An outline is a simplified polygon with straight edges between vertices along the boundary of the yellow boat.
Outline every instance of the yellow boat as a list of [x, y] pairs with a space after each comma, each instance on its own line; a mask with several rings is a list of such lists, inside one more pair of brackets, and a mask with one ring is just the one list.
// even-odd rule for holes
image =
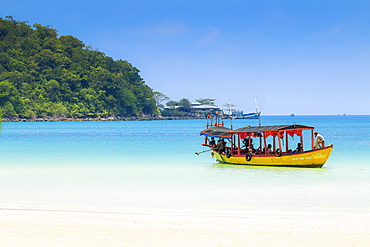
[[[263, 166], [299, 167], [320, 168], [325, 164], [333, 149], [333, 145], [326, 146], [323, 141], [315, 143], [314, 134], [314, 127], [296, 124], [290, 125], [264, 126], [248, 126], [236, 129], [231, 129], [225, 128], [223, 123], [219, 124], [207, 125], [207, 129], [203, 130], [200, 134], [205, 136], [205, 140], [203, 146], [209, 147], [212, 152], [212, 156], [216, 158], [218, 162], [235, 164], [240, 165]], [[309, 141], [303, 138], [304, 132], [309, 132]], [[294, 151], [290, 147], [290, 143], [297, 143], [297, 147]], [[213, 143], [214, 137], [219, 139], [217, 144]], [[253, 144], [257, 142], [259, 147], [255, 148]], [[298, 139], [289, 140], [297, 136]]]

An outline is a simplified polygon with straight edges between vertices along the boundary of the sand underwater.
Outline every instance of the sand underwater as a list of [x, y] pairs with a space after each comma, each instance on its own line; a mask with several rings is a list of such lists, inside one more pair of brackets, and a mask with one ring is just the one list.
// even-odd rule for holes
[[[202, 150], [201, 144], [203, 137], [199, 136], [199, 130], [204, 128], [204, 120], [108, 122], [3, 123], [0, 138], [2, 145], [0, 152], [0, 240], [2, 246], [368, 246], [370, 242], [370, 161], [370, 116], [262, 116], [263, 125], [291, 124], [295, 123], [313, 126], [324, 135], [328, 143], [333, 143], [335, 151], [322, 169], [283, 168], [263, 168], [217, 164], [207, 152], [198, 156], [193, 153]], [[245, 120], [237, 120], [234, 125], [256, 124]]]

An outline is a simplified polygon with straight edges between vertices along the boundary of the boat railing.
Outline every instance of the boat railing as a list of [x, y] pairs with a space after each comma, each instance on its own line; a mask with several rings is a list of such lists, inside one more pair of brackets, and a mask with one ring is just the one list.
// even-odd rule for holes
[[222, 123], [207, 124], [206, 123], [206, 128], [215, 127], [219, 126], [224, 127], [224, 121], [220, 122]]

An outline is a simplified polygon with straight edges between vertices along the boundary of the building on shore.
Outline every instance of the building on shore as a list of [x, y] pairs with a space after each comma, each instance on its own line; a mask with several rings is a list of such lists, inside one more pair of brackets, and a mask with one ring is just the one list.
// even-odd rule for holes
[[222, 108], [221, 110], [218, 106], [212, 105], [203, 105], [199, 103], [191, 103], [189, 107], [177, 106], [168, 106], [163, 109], [168, 113], [172, 111], [174, 115], [178, 115], [179, 112], [182, 113], [192, 116], [197, 117], [206, 117], [210, 114], [212, 116], [219, 114], [222, 114]]

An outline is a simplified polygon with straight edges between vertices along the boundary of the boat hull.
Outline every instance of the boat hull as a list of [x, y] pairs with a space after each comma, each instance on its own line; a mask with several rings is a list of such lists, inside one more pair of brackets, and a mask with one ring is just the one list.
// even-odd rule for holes
[[214, 155], [218, 162], [234, 164], [239, 165], [262, 166], [290, 167], [298, 167], [317, 168], [321, 168], [325, 163], [329, 157], [333, 149], [333, 145], [330, 145], [324, 148], [307, 151], [302, 153], [288, 154], [284, 154], [279, 157], [274, 155], [252, 155], [251, 159], [247, 162], [246, 155], [231, 155], [228, 159], [225, 154], [220, 154], [214, 151], [213, 150]]
[[226, 115], [226, 117], [224, 118], [228, 119], [232, 118], [233, 119], [259, 119], [260, 117], [260, 113], [248, 113], [250, 114], [245, 114], [238, 116], [240, 115], [234, 116], [236, 115]]

